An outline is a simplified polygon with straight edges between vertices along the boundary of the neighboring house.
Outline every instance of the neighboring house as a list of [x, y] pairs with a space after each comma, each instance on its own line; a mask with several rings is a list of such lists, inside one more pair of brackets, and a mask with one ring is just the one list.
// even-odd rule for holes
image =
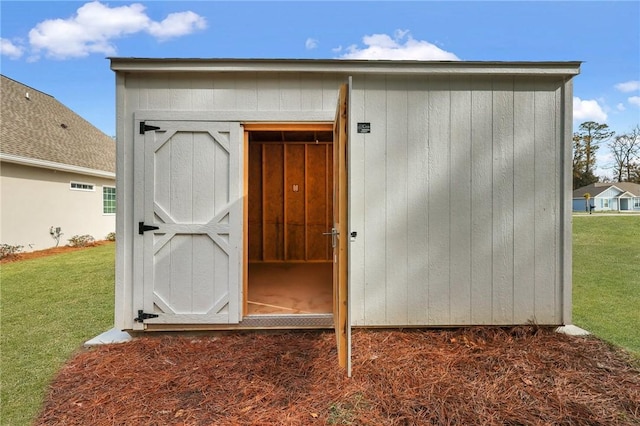
[[60, 246], [68, 244], [68, 239], [76, 235], [91, 235], [97, 240], [102, 240], [111, 232], [115, 232], [115, 141], [49, 95], [4, 76], [0, 76], [1, 111], [0, 116], [0, 206], [1, 210], [0, 244], [21, 245], [24, 251], [45, 249], [57, 245], [50, 233], [51, 228], [61, 228]]
[[588, 211], [585, 194], [590, 194], [589, 205], [594, 206], [593, 211], [636, 211], [640, 212], [640, 184], [628, 182], [615, 182], [613, 183], [595, 183], [580, 188], [573, 191], [573, 211]]

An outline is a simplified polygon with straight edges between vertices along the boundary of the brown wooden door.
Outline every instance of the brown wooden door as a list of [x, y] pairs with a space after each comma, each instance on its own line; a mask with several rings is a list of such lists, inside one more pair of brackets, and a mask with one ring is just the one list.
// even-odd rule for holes
[[351, 373], [351, 364], [350, 360], [351, 344], [351, 331], [348, 319], [348, 297], [347, 258], [349, 235], [348, 236], [347, 195], [347, 105], [348, 86], [345, 84], [340, 87], [334, 130], [333, 158], [334, 164], [333, 171], [334, 175], [333, 184], [333, 227], [332, 231], [334, 268], [333, 269], [333, 308], [339, 365], [347, 371], [349, 377]]

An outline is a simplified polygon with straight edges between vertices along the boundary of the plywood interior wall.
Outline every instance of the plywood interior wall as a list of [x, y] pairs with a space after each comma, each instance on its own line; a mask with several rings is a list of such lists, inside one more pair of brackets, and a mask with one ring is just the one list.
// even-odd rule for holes
[[[307, 135], [300, 135], [296, 138], [296, 132], [287, 132], [279, 141], [269, 137], [250, 137], [249, 150], [248, 214], [249, 230], [249, 262], [263, 262], [331, 261], [331, 237], [322, 234], [330, 231], [332, 224], [332, 142], [324, 137], [320, 137], [311, 142], [305, 141]], [[304, 141], [289, 140], [295, 138]]]

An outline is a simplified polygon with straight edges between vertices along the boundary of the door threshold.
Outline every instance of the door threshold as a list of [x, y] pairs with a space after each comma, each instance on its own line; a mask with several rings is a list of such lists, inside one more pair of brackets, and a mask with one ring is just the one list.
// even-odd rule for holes
[[238, 326], [252, 328], [277, 328], [288, 329], [311, 328], [333, 328], [334, 324], [333, 319], [333, 314], [328, 313], [324, 314], [254, 314], [245, 316]]
[[254, 314], [245, 316], [239, 323], [235, 324], [159, 324], [147, 323], [145, 331], [212, 331], [235, 330], [249, 330], [270, 329], [274, 330], [317, 329], [333, 329], [334, 325], [333, 314], [327, 313], [325, 314]]

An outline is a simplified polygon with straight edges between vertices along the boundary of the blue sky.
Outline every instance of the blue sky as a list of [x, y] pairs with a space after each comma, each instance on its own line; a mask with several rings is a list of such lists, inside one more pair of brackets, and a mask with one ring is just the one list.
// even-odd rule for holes
[[[109, 66], [108, 56], [137, 57], [302, 58], [438, 59], [504, 61], [584, 61], [580, 75], [574, 81], [574, 124], [589, 120], [606, 123], [618, 133], [625, 133], [640, 123], [640, 1], [437, 2], [433, 1], [393, 2], [284, 1], [280, 2], [159, 1], [43, 2], [1, 0], [0, 5], [1, 73], [53, 96], [109, 135], [115, 134], [115, 77]], [[598, 166], [607, 166], [607, 151], [602, 149]], [[602, 175], [610, 172], [600, 169]]]

